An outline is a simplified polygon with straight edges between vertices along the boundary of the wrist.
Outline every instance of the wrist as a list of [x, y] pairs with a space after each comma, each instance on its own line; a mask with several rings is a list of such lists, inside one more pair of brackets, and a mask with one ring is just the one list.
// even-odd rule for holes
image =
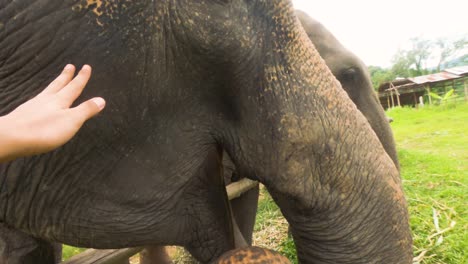
[[11, 119], [9, 115], [4, 116], [0, 116], [0, 162], [6, 162], [18, 157], [18, 155], [21, 151], [22, 147], [20, 140], [16, 137], [15, 132], [15, 126], [14, 128], [15, 121]]

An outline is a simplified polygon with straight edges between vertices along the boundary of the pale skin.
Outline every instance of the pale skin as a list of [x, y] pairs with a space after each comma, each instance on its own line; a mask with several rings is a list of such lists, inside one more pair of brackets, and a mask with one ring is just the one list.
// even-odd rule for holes
[[91, 68], [88, 64], [84, 66], [74, 78], [75, 67], [69, 64], [64, 69], [61, 74], [44, 89], [40, 94], [28, 101], [18, 107], [10, 113], [4, 116], [0, 116], [0, 162], [4, 162], [12, 160], [19, 157], [34, 155], [50, 151], [63, 145], [72, 138], [86, 121], [97, 114], [105, 107], [105, 103], [104, 99], [97, 97], [88, 100], [75, 107], [71, 108], [72, 104], [82, 92], [91, 75]]

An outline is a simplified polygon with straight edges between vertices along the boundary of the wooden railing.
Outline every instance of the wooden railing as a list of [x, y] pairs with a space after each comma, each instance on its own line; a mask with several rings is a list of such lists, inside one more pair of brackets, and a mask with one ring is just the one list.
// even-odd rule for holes
[[[79, 254], [74, 256], [68, 260], [61, 263], [62, 264], [111, 264], [122, 263], [129, 258], [134, 255], [141, 251], [144, 247], [140, 247], [136, 248], [116, 249], [101, 250], [93, 249], [89, 249]], [[258, 182], [247, 179], [243, 179], [239, 181], [229, 184], [226, 188], [228, 195], [229, 200], [231, 200], [238, 197], [247, 191], [257, 186]]]

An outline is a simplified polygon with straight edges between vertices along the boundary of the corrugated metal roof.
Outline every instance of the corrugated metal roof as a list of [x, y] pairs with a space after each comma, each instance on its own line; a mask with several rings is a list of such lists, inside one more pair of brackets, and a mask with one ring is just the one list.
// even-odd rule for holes
[[383, 93], [396, 88], [396, 89], [400, 90], [411, 89], [419, 87], [427, 83], [433, 83], [443, 81], [447, 81], [454, 80], [460, 78], [464, 76], [468, 76], [468, 65], [464, 66], [450, 68], [438, 73], [427, 75], [403, 79], [399, 79], [381, 84], [378, 89], [379, 93]]
[[468, 65], [465, 66], [455, 67], [454, 68], [446, 69], [443, 71], [450, 73], [458, 75], [467, 75], [468, 73]]
[[428, 83], [443, 81], [460, 78], [462, 76], [459, 76], [459, 75], [447, 72], [440, 72], [438, 73], [427, 75], [410, 78], [408, 78], [408, 79], [417, 84], [421, 84]]
[[390, 82], [383, 83], [379, 86], [378, 91], [381, 92], [382, 92], [389, 89], [392, 85], [396, 87], [399, 86], [406, 85], [404, 84], [412, 83], [411, 81], [406, 78], [399, 78], [401, 79], [397, 79]]

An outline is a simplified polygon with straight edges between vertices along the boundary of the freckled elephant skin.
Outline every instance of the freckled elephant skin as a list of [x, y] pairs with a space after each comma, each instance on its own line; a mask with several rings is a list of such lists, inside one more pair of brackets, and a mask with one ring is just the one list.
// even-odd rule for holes
[[[183, 245], [201, 262], [208, 263], [234, 247], [234, 228], [222, 175], [222, 151], [228, 153], [240, 175], [261, 181], [268, 189], [290, 223], [301, 263], [411, 263], [411, 240], [406, 207], [397, 168], [388, 156], [366, 120], [338, 84], [301, 27], [290, 2], [285, 0], [208, 0], [204, 1], [170, 0], [110, 1], [0, 0], [0, 114], [5, 114], [38, 92], [57, 75], [65, 63], [93, 65], [94, 74], [79, 103], [92, 95], [103, 96], [107, 101], [105, 112], [88, 122], [72, 141], [53, 152], [0, 165], [0, 222], [7, 227], [39, 239], [92, 248], [114, 248], [147, 245]], [[35, 264], [50, 264], [50, 259], [35, 259]]]
[[[317, 50], [331, 71], [353, 102], [366, 118], [382, 144], [387, 153], [392, 159], [397, 167], [399, 166], [394, 139], [388, 119], [374, 92], [367, 68], [361, 60], [348, 50], [320, 23], [302, 11], [297, 10], [296, 13], [304, 29]], [[233, 212], [243, 234], [249, 243], [251, 242], [258, 200], [258, 187], [239, 198], [232, 201]], [[229, 155], [225, 155], [223, 161], [224, 170], [226, 183], [230, 181], [232, 177], [239, 178], [239, 174], [235, 171], [235, 167], [229, 159]]]
[[393, 134], [389, 122], [375, 92], [366, 66], [358, 57], [348, 50], [319, 22], [312, 18], [303, 11], [297, 10], [296, 13], [307, 34], [333, 74], [338, 80], [351, 99], [366, 118], [382, 144], [387, 153], [392, 159], [398, 168], [399, 166]]

